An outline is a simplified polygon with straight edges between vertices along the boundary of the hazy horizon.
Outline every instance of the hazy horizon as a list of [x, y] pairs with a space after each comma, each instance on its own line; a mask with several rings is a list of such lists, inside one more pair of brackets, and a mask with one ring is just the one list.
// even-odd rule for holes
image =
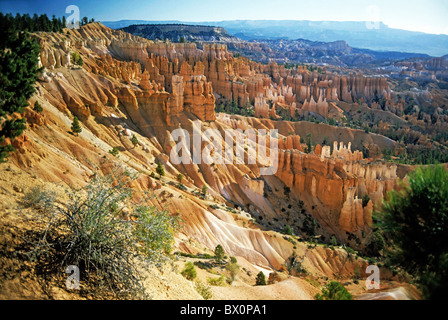
[[161, 0], [140, 1], [136, 0], [122, 1], [118, 0], [100, 1], [63, 1], [0, 0], [0, 11], [6, 13], [34, 13], [61, 16], [66, 15], [65, 8], [70, 5], [78, 5], [81, 15], [101, 21], [139, 20], [150, 21], [211, 22], [242, 20], [302, 21], [355, 22], [371, 21], [376, 22], [382, 22], [390, 28], [422, 32], [432, 34], [443, 34], [448, 35], [448, 2], [444, 0], [430, 0], [426, 1], [414, 0], [378, 0], [374, 2], [363, 0], [359, 1], [351, 0], [339, 1], [317, 0], [312, 2], [292, 0], [279, 0], [274, 4], [269, 0], [230, 0], [223, 2], [209, 2], [201, 0]]

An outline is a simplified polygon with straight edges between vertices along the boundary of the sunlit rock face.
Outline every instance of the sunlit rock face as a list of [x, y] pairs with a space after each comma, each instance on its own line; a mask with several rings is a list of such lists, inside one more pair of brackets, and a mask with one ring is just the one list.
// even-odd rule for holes
[[[280, 269], [293, 250], [286, 240], [273, 237], [255, 225], [247, 226], [224, 210], [211, 210], [209, 200], [243, 209], [250, 216], [277, 231], [290, 224], [297, 229], [300, 223], [298, 202], [303, 200], [304, 208], [322, 225], [318, 232], [327, 238], [334, 235], [344, 242], [347, 232], [359, 235], [372, 223], [372, 212], [388, 190], [394, 189], [397, 179], [397, 168], [388, 164], [372, 163], [359, 151], [360, 139], [373, 144], [390, 143], [347, 128], [343, 129], [309, 123], [280, 121], [279, 110], [284, 109], [292, 116], [301, 111], [312, 112], [325, 117], [342, 117], [337, 102], [373, 99], [377, 94], [387, 97], [390, 91], [384, 79], [321, 74], [303, 69], [288, 70], [274, 63], [265, 65], [242, 58], [234, 58], [224, 45], [204, 44], [202, 49], [191, 43], [157, 43], [104, 27], [99, 23], [92, 23], [64, 34], [42, 33], [34, 35], [41, 43], [41, 63], [46, 69], [38, 84], [38, 99], [47, 107], [52, 107], [51, 120], [58, 124], [57, 147], [63, 149], [57, 154], [52, 147], [38, 153], [33, 139], [21, 140], [18, 163], [25, 166], [46, 167], [46, 179], [61, 179], [82, 184], [87, 176], [80, 171], [92, 163], [106, 171], [100, 159], [114, 146], [120, 147], [120, 157], [136, 170], [144, 173], [137, 186], [141, 190], [151, 189], [174, 194], [165, 202], [173, 212], [181, 211], [185, 220], [182, 236], [196, 240], [212, 249], [220, 242], [229, 254], [242, 256], [255, 265]], [[170, 160], [170, 152], [175, 144], [169, 134], [176, 128], [191, 130], [193, 121], [203, 121], [202, 131], [211, 128], [222, 134], [227, 129], [278, 129], [278, 169], [274, 176], [263, 176], [259, 172], [267, 158], [260, 159], [254, 164], [173, 164]], [[164, 163], [168, 178], [174, 181], [180, 172], [184, 177], [186, 185], [193, 190], [208, 185], [210, 198], [203, 201], [170, 185], [164, 185], [150, 177], [155, 161]], [[255, 117], [243, 117], [214, 112], [217, 99], [237, 101], [240, 105], [249, 104], [254, 107]], [[82, 121], [89, 142], [80, 140], [72, 141], [59, 112], [70, 120], [75, 114]], [[306, 136], [310, 132], [314, 137], [327, 136], [329, 145], [318, 144], [307, 154]], [[38, 126], [52, 121], [27, 112], [27, 116]], [[79, 53], [84, 63], [82, 67], [75, 65], [71, 58], [73, 52]], [[134, 134], [138, 136], [139, 146], [133, 147], [129, 139]], [[362, 198], [367, 193], [371, 200], [363, 207]], [[67, 169], [76, 174], [64, 175], [59, 167]], [[282, 210], [289, 206], [290, 221]], [[331, 266], [318, 266], [327, 272], [331, 272]], [[159, 193], [157, 205], [165, 205]], [[89, 161], [75, 162], [76, 156]], [[251, 149], [244, 151], [246, 158]], [[202, 149], [207, 145], [206, 141], [201, 144]], [[291, 190], [287, 195], [281, 190]], [[32, 138], [39, 138], [38, 132]]]

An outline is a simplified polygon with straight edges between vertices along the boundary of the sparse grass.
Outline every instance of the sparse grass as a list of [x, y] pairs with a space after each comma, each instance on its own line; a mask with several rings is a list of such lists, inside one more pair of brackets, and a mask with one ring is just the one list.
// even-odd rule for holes
[[309, 283], [315, 287], [319, 287], [320, 285], [320, 283], [316, 280], [311, 279], [310, 277], [306, 277], [305, 280]]
[[199, 281], [196, 281], [195, 284], [195, 290], [206, 300], [212, 299], [213, 295], [209, 286]]
[[37, 210], [41, 212], [46, 213], [53, 208], [54, 204], [56, 200], [56, 194], [52, 191], [46, 190], [44, 186], [34, 186], [27, 192], [25, 194], [22, 201], [23, 205], [27, 208], [31, 208]]
[[227, 281], [230, 285], [234, 280], [235, 282], [236, 277], [240, 270], [240, 266], [236, 263], [231, 263], [226, 266], [226, 270], [230, 273], [230, 275], [227, 279]]
[[227, 282], [226, 283], [226, 279], [222, 274], [220, 277], [216, 278], [208, 278], [207, 281], [210, 285], [215, 286], [226, 286]]

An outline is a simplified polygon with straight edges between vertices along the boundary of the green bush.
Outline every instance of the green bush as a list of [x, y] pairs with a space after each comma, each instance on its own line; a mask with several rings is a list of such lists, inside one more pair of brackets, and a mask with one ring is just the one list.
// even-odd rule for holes
[[134, 135], [136, 134], [133, 134], [131, 140], [132, 144], [135, 146], [137, 146], [139, 143], [138, 138]]
[[213, 264], [212, 264], [209, 262], [196, 261], [195, 260], [194, 265], [201, 269], [208, 270], [212, 268], [213, 268]]
[[110, 151], [109, 149], [109, 153], [114, 156], [118, 156], [119, 155], [119, 151], [117, 147], [113, 147]]
[[225, 277], [221, 275], [220, 277], [216, 278], [208, 278], [207, 281], [210, 285], [215, 286], [224, 286], [226, 285], [226, 281]]
[[189, 261], [185, 264], [183, 271], [182, 269], [181, 274], [183, 276], [188, 280], [194, 280], [197, 276], [197, 272], [193, 263]]
[[37, 112], [37, 113], [41, 113], [43, 110], [43, 109], [39, 102], [37, 101], [36, 101], [33, 107], [33, 110]]
[[316, 300], [353, 300], [353, 297], [341, 283], [335, 281], [331, 281], [329, 284], [322, 289], [322, 294], [316, 294], [315, 297]]
[[135, 226], [134, 235], [139, 244], [138, 251], [146, 258], [157, 264], [159, 264], [168, 258], [167, 257], [174, 243], [174, 232], [179, 226], [179, 218], [170, 214], [167, 210], [161, 211], [154, 207], [143, 205], [137, 205], [134, 211]]
[[[143, 285], [143, 277], [138, 266], [142, 263], [154, 263], [159, 260], [160, 255], [166, 254], [173, 239], [171, 230], [175, 228], [167, 212], [158, 212], [156, 208], [141, 203], [137, 206], [132, 202], [133, 192], [128, 186], [133, 179], [128, 173], [100, 177], [98, 173], [85, 187], [78, 189], [72, 188], [68, 189], [64, 201], [57, 199], [48, 211], [48, 221], [45, 230], [40, 231], [39, 240], [30, 254], [38, 262], [35, 272], [46, 279], [59, 276], [62, 268], [72, 265], [78, 266], [82, 280], [86, 282], [81, 287], [89, 294], [96, 294], [101, 297], [111, 297], [120, 299], [146, 297]], [[131, 219], [123, 212], [125, 208], [142, 216], [138, 220]], [[30, 195], [27, 199], [40, 199], [39, 193], [35, 192], [36, 197]], [[147, 253], [143, 257], [142, 252]]]
[[176, 186], [177, 188], [184, 191], [188, 191], [188, 189], [184, 184], [180, 183], [179, 182]]
[[367, 194], [365, 194], [362, 199], [362, 204], [363, 208], [367, 206], [370, 200], [370, 196]]
[[195, 288], [198, 293], [205, 299], [203, 300], [208, 300], [212, 298], [213, 296], [213, 295], [209, 286], [206, 285], [199, 281], [196, 281], [195, 284]]
[[78, 52], [74, 52], [71, 54], [71, 58], [74, 64], [81, 66], [83, 66], [84, 63], [82, 57], [80, 56]]
[[229, 271], [230, 275], [230, 276], [228, 279], [229, 284], [230, 284], [235, 280], [237, 275], [239, 272], [240, 268], [238, 264], [236, 263], [231, 263], [226, 266], [226, 270]]
[[156, 169], [157, 175], [158, 173], [160, 178], [165, 175], [165, 170], [163, 165], [161, 165], [163, 164], [159, 162], [157, 165]]
[[27, 208], [32, 208], [41, 212], [46, 213], [52, 209], [54, 205], [56, 200], [56, 196], [54, 192], [45, 190], [43, 186], [33, 186], [29, 191], [25, 193], [22, 201], [23, 205]]
[[282, 229], [282, 233], [284, 234], [293, 236], [294, 234], [293, 230], [292, 229], [289, 225], [287, 225]]
[[256, 285], [258, 286], [262, 286], [266, 285], [266, 279], [264, 273], [261, 271], [257, 274], [256, 279]]
[[333, 246], [338, 246], [338, 243], [336, 237], [333, 235], [330, 239], [330, 245]]
[[389, 265], [402, 268], [416, 278], [426, 298], [431, 299], [446, 298], [446, 293], [448, 289], [448, 170], [441, 165], [437, 166], [420, 167], [409, 175], [407, 185], [403, 184], [401, 190], [390, 192], [379, 212], [375, 213], [375, 219], [386, 240], [389, 244], [385, 251]]
[[384, 238], [379, 230], [376, 230], [369, 238], [369, 242], [366, 248], [368, 254], [377, 257], [379, 256], [381, 251], [386, 247], [386, 242]]

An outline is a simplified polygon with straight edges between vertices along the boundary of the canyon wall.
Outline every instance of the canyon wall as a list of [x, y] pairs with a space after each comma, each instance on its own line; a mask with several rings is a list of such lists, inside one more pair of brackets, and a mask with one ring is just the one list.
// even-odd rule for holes
[[[120, 157], [136, 161], [135, 169], [149, 175], [156, 161], [163, 163], [170, 178], [175, 180], [179, 173], [183, 175], [192, 189], [208, 186], [210, 197], [227, 205], [241, 207], [255, 217], [265, 216], [272, 228], [281, 229], [287, 222], [279, 202], [291, 207], [291, 216], [300, 211], [294, 204], [303, 200], [309, 213], [319, 221], [326, 236], [334, 234], [341, 240], [346, 240], [346, 232], [358, 234], [370, 228], [372, 211], [387, 191], [394, 187], [396, 179], [396, 168], [386, 164], [374, 164], [363, 158], [361, 151], [353, 150], [349, 140], [359, 148], [361, 139], [374, 143], [381, 139], [362, 132], [332, 127], [307, 127], [315, 124], [305, 124], [269, 120], [279, 118], [276, 113], [284, 109], [293, 116], [297, 110], [318, 113], [325, 117], [341, 113], [337, 106], [337, 101], [353, 101], [360, 98], [372, 99], [378, 94], [389, 95], [389, 89], [384, 79], [357, 76], [349, 77], [313, 72], [300, 68], [289, 70], [274, 64], [263, 65], [243, 58], [235, 58], [220, 44], [206, 45], [200, 50], [193, 44], [153, 42], [105, 27], [98, 23], [91, 23], [78, 30], [67, 31], [65, 35], [41, 33], [35, 34], [42, 46], [40, 64], [46, 68], [41, 75], [38, 90], [39, 99], [54, 107], [71, 120], [74, 114], [80, 118], [90, 141], [103, 148], [101, 152], [92, 151], [89, 144], [75, 150], [82, 156], [89, 151], [89, 161], [97, 161], [98, 154], [107, 153], [114, 146], [120, 146]], [[259, 171], [266, 159], [253, 164], [202, 164], [172, 165], [168, 157], [174, 144], [170, 139], [170, 131], [179, 127], [190, 129], [194, 119], [206, 122], [205, 126], [222, 132], [227, 129], [279, 129], [279, 167], [274, 177], [261, 176]], [[259, 264], [279, 267], [288, 254], [276, 247], [276, 241], [268, 241], [260, 247], [255, 241], [265, 241], [263, 233], [227, 225], [201, 205], [201, 214], [188, 212], [188, 235], [195, 235], [210, 247], [222, 241], [230, 253], [244, 254]], [[253, 103], [256, 117], [232, 117], [224, 114], [220, 117], [215, 114], [215, 104], [218, 99], [237, 100], [240, 104]], [[299, 131], [313, 132], [313, 137], [328, 133], [324, 130], [330, 130], [329, 139], [341, 139], [332, 146], [317, 145], [311, 153], [303, 153], [307, 146], [300, 141]], [[141, 149], [132, 146], [128, 141], [132, 134], [138, 135]], [[71, 58], [75, 51], [83, 58], [83, 66], [76, 65]], [[176, 207], [190, 209], [198, 207], [177, 199]], [[291, 189], [290, 199], [274, 190]], [[29, 163], [26, 152], [20, 156], [21, 163]], [[363, 206], [362, 199], [367, 193], [371, 200]], [[152, 181], [145, 184], [148, 188], [158, 184]], [[244, 153], [245, 157], [252, 151], [249, 147]], [[230, 240], [230, 234], [240, 232]], [[264, 197], [273, 189], [272, 196]], [[255, 243], [244, 243], [253, 238]]]

